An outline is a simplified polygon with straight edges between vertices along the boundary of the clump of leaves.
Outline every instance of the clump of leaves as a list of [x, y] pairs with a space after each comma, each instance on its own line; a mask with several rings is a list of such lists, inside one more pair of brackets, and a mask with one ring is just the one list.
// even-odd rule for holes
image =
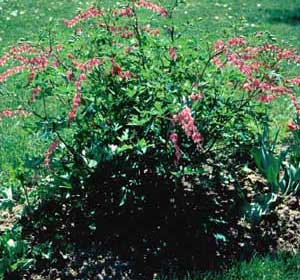
[[30, 258], [27, 258], [28, 248], [27, 242], [22, 239], [21, 230], [20, 226], [14, 226], [12, 229], [8, 230], [1, 234], [0, 239], [0, 278], [4, 277], [9, 272], [11, 276], [16, 271], [30, 268], [34, 264], [34, 260]]

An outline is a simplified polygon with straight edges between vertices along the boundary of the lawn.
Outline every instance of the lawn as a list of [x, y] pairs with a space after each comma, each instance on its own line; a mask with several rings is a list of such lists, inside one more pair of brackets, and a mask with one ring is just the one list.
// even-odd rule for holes
[[[298, 47], [300, 46], [300, 35], [299, 31], [300, 21], [300, 0], [279, 0], [245, 1], [241, 0], [229, 1], [225, 0], [215, 1], [204, 0], [200, 1], [196, 0], [186, 0], [186, 9], [178, 11], [178, 20], [183, 24], [190, 20], [199, 20], [199, 29], [191, 31], [196, 37], [199, 31], [211, 33], [213, 37], [218, 38], [228, 26], [236, 25], [237, 19], [246, 20], [242, 23], [238, 23], [236, 33], [242, 32], [238, 30], [242, 25], [244, 29], [242, 33], [259, 31], [268, 31], [276, 37], [280, 42]], [[13, 44], [19, 39], [31, 40], [32, 36], [36, 36], [46, 28], [49, 27], [51, 21], [59, 23], [61, 19], [71, 17], [76, 9], [85, 8], [95, 1], [80, 1], [76, 0], [64, 1], [27, 0], [23, 1], [19, 0], [0, 0], [0, 23], [1, 25], [0, 38], [2, 49], [7, 46]], [[174, 1], [168, 0], [158, 1], [163, 5], [171, 5]], [[113, 1], [99, 1], [100, 5], [104, 2], [109, 3]]]
[[[269, 40], [282, 47], [300, 49], [300, 0], [277, 0], [247, 1], [237, 0], [233, 1], [221, 0], [217, 1], [201, 0], [182, 0], [186, 5], [174, 10], [178, 35], [182, 33], [182, 39], [191, 37], [206, 43], [210, 47], [217, 39], [251, 35], [259, 31], [268, 32]], [[26, 0], [0, 0], [0, 57], [8, 49], [19, 41], [39, 41], [45, 33], [54, 32], [57, 39], [64, 38], [74, 32], [63, 25], [62, 20], [71, 18], [79, 11], [93, 5], [95, 1], [70, 0], [66, 1]], [[44, 133], [38, 133], [32, 129], [32, 122], [20, 118], [0, 120], [0, 198], [4, 197], [1, 187], [8, 196], [7, 190], [13, 190], [14, 203], [21, 197], [22, 204], [26, 204], [26, 190], [22, 184], [24, 178], [19, 176], [25, 170], [24, 166], [32, 164], [39, 155], [41, 159], [49, 146], [46, 129]], [[288, 260], [279, 258], [275, 260], [270, 258], [262, 259], [258, 258], [253, 260], [250, 264], [245, 263], [235, 266], [225, 275], [201, 275], [190, 279], [227, 279], [258, 279], [275, 280], [286, 279], [297, 280], [299, 269], [299, 257]], [[0, 85], [0, 95], [2, 99], [0, 106], [0, 111], [6, 108], [16, 109], [27, 100], [18, 85], [18, 79], [11, 78], [8, 83]], [[286, 111], [287, 104], [275, 100], [271, 117], [276, 127], [281, 128], [280, 140], [284, 139], [287, 128], [286, 124], [294, 112], [290, 109], [292, 105]], [[152, 26], [164, 29], [165, 20], [158, 17], [152, 17]], [[157, 2], [166, 7], [170, 7], [174, 4], [174, 0], [162, 0]], [[101, 6], [110, 7], [114, 1], [104, 0], [95, 2]], [[143, 23], [144, 15], [152, 15], [149, 11], [141, 13], [139, 20]], [[30, 178], [29, 182], [34, 182], [34, 179]], [[58, 188], [68, 188], [63, 185]], [[49, 181], [47, 176], [44, 183]], [[5, 68], [0, 68], [0, 73]], [[217, 234], [220, 239], [224, 238]], [[285, 268], [287, 266], [291, 271]]]

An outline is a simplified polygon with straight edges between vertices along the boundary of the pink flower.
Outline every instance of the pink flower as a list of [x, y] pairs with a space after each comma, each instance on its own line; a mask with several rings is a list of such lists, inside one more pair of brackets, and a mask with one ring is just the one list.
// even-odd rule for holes
[[67, 56], [68, 59], [73, 59], [74, 57], [72, 53], [68, 53]]
[[4, 54], [0, 59], [0, 67], [4, 65], [10, 58], [10, 54], [8, 53]]
[[170, 139], [173, 143], [177, 143], [178, 141], [178, 134], [176, 133], [171, 133], [169, 139], [170, 137]]
[[176, 61], [178, 57], [177, 58], [176, 48], [172, 47], [170, 48], [169, 49], [169, 55], [171, 59], [171, 60]]
[[72, 70], [69, 69], [66, 74], [67, 80], [71, 82], [72, 81], [72, 77], [73, 75]]
[[148, 26], [143, 26], [142, 29], [143, 31], [149, 33], [151, 35], [155, 36], [160, 34], [160, 30], [158, 29], [152, 29]]
[[133, 11], [130, 7], [126, 7], [128, 8], [118, 9], [113, 10], [112, 14], [114, 15], [112, 16], [119, 16], [123, 17], [127, 16], [128, 17], [132, 17], [133, 15]]
[[291, 94], [293, 93], [292, 90], [289, 89], [285, 87], [275, 86], [271, 86], [270, 90], [273, 92], [278, 93], [286, 93]]
[[87, 19], [103, 15], [104, 13], [104, 12], [93, 7], [90, 7], [89, 9], [81, 13], [73, 18], [74, 19], [68, 20], [64, 20], [63, 22], [66, 26], [70, 28], [76, 25], [79, 21], [83, 20], [87, 20]]
[[1, 121], [3, 117], [14, 117], [19, 115], [20, 116], [27, 116], [31, 114], [22, 109], [10, 110], [6, 109], [1, 112], [0, 113], [0, 121]]
[[199, 144], [203, 141], [202, 135], [198, 132], [194, 132], [192, 135], [192, 139], [194, 143]]
[[121, 74], [121, 78], [124, 79], [129, 79], [134, 77], [134, 75], [129, 71], [125, 71], [125, 72]]
[[277, 59], [282, 60], [280, 59], [292, 60], [290, 59], [295, 59], [296, 55], [295, 53], [289, 50], [281, 50], [277, 55]]
[[220, 40], [220, 39], [216, 41], [213, 45], [213, 49], [214, 49], [216, 53], [218, 53], [224, 50], [225, 46], [222, 40]]
[[242, 84], [242, 89], [247, 90], [245, 91], [252, 92], [250, 91], [254, 90], [253, 85], [251, 83], [247, 82], [246, 82]]
[[70, 125], [73, 121], [75, 118], [76, 113], [73, 109], [69, 112], [68, 117], [68, 125]]
[[64, 49], [64, 46], [62, 45], [56, 45], [55, 48], [57, 52], [59, 52]]
[[261, 47], [261, 51], [267, 51], [267, 52], [269, 51], [276, 52], [280, 51], [279, 47], [276, 46], [271, 44], [264, 44], [262, 48]]
[[28, 81], [31, 82], [32, 82], [36, 75], [36, 73], [35, 69], [31, 68], [30, 72], [28, 76]]
[[76, 115], [81, 102], [81, 81], [76, 81], [75, 84], [75, 86], [77, 90], [76, 94], [73, 99], [73, 106], [71, 110], [69, 111], [68, 120], [68, 125], [70, 125], [73, 121]]
[[299, 128], [300, 127], [293, 122], [289, 122], [288, 125], [289, 130], [293, 130], [291, 131], [295, 130], [298, 130]]
[[114, 59], [111, 59], [112, 65], [112, 69], [111, 71], [112, 75], [117, 76], [123, 80], [124, 79], [129, 79], [134, 77], [134, 74], [129, 71], [127, 71], [123, 72], [121, 66], [116, 63]]
[[73, 66], [77, 69], [81, 71], [83, 73], [91, 72], [94, 68], [100, 64], [100, 60], [97, 58], [93, 58], [83, 63], [81, 63], [76, 60], [73, 60]]
[[150, 10], [151, 10], [158, 13], [162, 16], [167, 17], [168, 15], [167, 11], [162, 7], [155, 4], [149, 1], [141, 0], [139, 0], [136, 4], [138, 7], [142, 7], [147, 9]]
[[45, 158], [44, 161], [45, 167], [49, 169], [50, 165], [50, 158], [53, 152], [54, 151], [56, 150], [58, 145], [59, 145], [60, 141], [59, 139], [56, 139], [49, 147], [47, 150], [45, 154]]
[[32, 54], [36, 52], [36, 49], [31, 46], [27, 44], [21, 44], [23, 45], [16, 46], [10, 49], [9, 52], [10, 56], [17, 60], [18, 60], [25, 63], [27, 62], [27, 59], [21, 55], [25, 53], [30, 54]]
[[238, 46], [243, 45], [247, 42], [246, 41], [244, 38], [238, 37], [236, 38], [232, 38], [227, 41], [227, 44], [230, 46]]
[[0, 83], [4, 82], [7, 78], [17, 73], [19, 73], [25, 70], [26, 70], [26, 66], [24, 65], [20, 65], [22, 66], [17, 66], [10, 68], [4, 72], [5, 73], [0, 74]]
[[89, 62], [88, 60], [86, 64], [87, 66], [87, 70], [89, 71], [93, 69], [93, 68], [98, 66], [100, 64], [100, 60], [97, 58], [93, 58], [89, 60]]
[[175, 151], [175, 155], [176, 161], [175, 159], [175, 164], [179, 164], [178, 163], [181, 157], [181, 153], [180, 148], [178, 142], [178, 134], [174, 132], [170, 134], [169, 138], [172, 143], [173, 143]]
[[223, 65], [220, 58], [218, 57], [214, 57], [212, 60], [212, 61], [216, 66], [218, 69], [224, 68], [223, 67]]
[[27, 64], [28, 64], [36, 69], [40, 71], [44, 71], [48, 65], [48, 57], [46, 55], [42, 54], [43, 55], [36, 56], [29, 59], [28, 58]]
[[80, 73], [79, 80], [80, 82], [85, 81], [87, 79], [85, 74], [83, 72], [81, 75]]
[[132, 32], [123, 32], [122, 34], [122, 38], [126, 39], [129, 38], [133, 37], [134, 35], [134, 33]]
[[31, 100], [34, 101], [36, 100], [36, 96], [40, 94], [41, 92], [41, 88], [39, 87], [32, 89], [32, 93]]
[[290, 93], [290, 99], [294, 107], [298, 117], [300, 117], [300, 109], [296, 98], [294, 94]]
[[200, 100], [203, 99], [203, 95], [200, 91], [200, 93], [192, 93], [190, 96], [191, 101], [195, 102]]
[[295, 77], [297, 78], [290, 79], [287, 81], [291, 84], [298, 85], [300, 85], [300, 78], [299, 77]]
[[111, 72], [113, 76], [114, 75], [120, 76], [122, 74], [122, 70], [121, 66], [116, 63], [114, 59], [111, 60], [112, 64], [112, 68]]
[[274, 99], [276, 98], [276, 95], [268, 95], [262, 94], [264, 95], [260, 95], [258, 98], [259, 101], [265, 103], [269, 103]]
[[53, 68], [58, 68], [59, 64], [60, 64], [59, 61], [60, 60], [55, 60], [52, 64]]
[[199, 144], [203, 141], [202, 135], [199, 133], [197, 128], [194, 122], [194, 120], [191, 114], [191, 111], [189, 107], [184, 108], [179, 114], [173, 116], [173, 122], [174, 124], [179, 123], [182, 128], [184, 131], [187, 137], [192, 139], [194, 143]]

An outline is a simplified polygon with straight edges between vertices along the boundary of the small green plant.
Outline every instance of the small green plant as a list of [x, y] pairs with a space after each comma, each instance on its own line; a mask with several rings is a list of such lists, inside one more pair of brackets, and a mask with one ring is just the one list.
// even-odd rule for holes
[[256, 195], [253, 201], [245, 207], [247, 217], [252, 224], [258, 224], [262, 218], [271, 212], [282, 199], [286, 199], [291, 196], [295, 196], [299, 195], [300, 177], [300, 166], [296, 167], [291, 163], [287, 162], [289, 159], [288, 155], [291, 150], [290, 147], [283, 149], [278, 153], [276, 150], [277, 146], [278, 130], [273, 140], [270, 140], [269, 126], [265, 124], [261, 140], [261, 146], [258, 148], [252, 148], [252, 154], [257, 167], [268, 183], [268, 189], [261, 193]]
[[12, 229], [8, 230], [1, 234], [0, 239], [0, 279], [4, 279], [3, 277], [8, 273], [12, 273], [22, 269], [26, 269], [30, 268], [34, 261], [26, 257], [28, 249], [27, 242], [22, 240], [21, 233], [21, 228], [18, 226], [14, 226]]
[[260, 148], [255, 148], [251, 151], [258, 168], [262, 173], [270, 185], [270, 192], [276, 194], [280, 194], [284, 196], [293, 195], [299, 195], [300, 173], [299, 162], [296, 166], [292, 163], [288, 162], [287, 153], [292, 152], [290, 146], [280, 151], [278, 157], [275, 150], [277, 142], [278, 132], [273, 141], [269, 144], [269, 128], [265, 127], [262, 139]]
[[0, 211], [8, 209], [10, 210], [12, 209], [14, 205], [13, 192], [11, 187], [6, 187], [8, 188], [1, 188], [0, 191]]
[[278, 134], [278, 131], [276, 134], [273, 141], [270, 144], [269, 135], [269, 129], [266, 124], [262, 137], [261, 142], [261, 148], [255, 148], [251, 151], [254, 158], [256, 164], [258, 168], [262, 173], [267, 180], [270, 185], [270, 192], [277, 194], [282, 191], [280, 181], [280, 173], [282, 166], [287, 154], [287, 150], [280, 151], [280, 155], [276, 156], [275, 151]]

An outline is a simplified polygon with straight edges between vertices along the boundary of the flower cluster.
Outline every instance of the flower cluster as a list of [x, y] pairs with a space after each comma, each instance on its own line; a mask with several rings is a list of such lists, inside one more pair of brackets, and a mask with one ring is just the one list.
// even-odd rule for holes
[[134, 15], [133, 10], [129, 7], [128, 7], [121, 9], [117, 9], [113, 10], [112, 14], [114, 15], [112, 16], [116, 16], [127, 17], [125, 16], [129, 17], [132, 17]]
[[[100, 59], [96, 58], [92, 58], [87, 61], [88, 62], [82, 63], [78, 62], [77, 60], [73, 60], [73, 64], [74, 68], [80, 71], [80, 72], [79, 76], [77, 80], [74, 80], [74, 76], [72, 70], [69, 69], [66, 74], [67, 79], [70, 83], [74, 81], [74, 84], [76, 89], [76, 93], [73, 99], [72, 109], [69, 111], [68, 118], [68, 125], [70, 125], [73, 121], [74, 120], [81, 102], [81, 84], [87, 79], [86, 74], [90, 72], [96, 67], [100, 64]], [[71, 57], [73, 56], [68, 55]]]
[[292, 85], [296, 85], [300, 86], [300, 78], [299, 77], [295, 77], [297, 78], [288, 79], [288, 83], [290, 83]]
[[7, 117], [11, 118], [9, 117], [22, 116], [27, 116], [31, 114], [22, 109], [10, 110], [6, 109], [0, 112], [0, 121], [3, 117]]
[[75, 117], [81, 102], [81, 82], [83, 80], [85, 80], [81, 78], [81, 81], [78, 81], [75, 82], [76, 92], [76, 94], [73, 99], [73, 106], [71, 110], [69, 111], [68, 118], [68, 124], [70, 125], [73, 121]]
[[37, 50], [31, 46], [27, 44], [23, 44], [18, 46], [13, 47], [6, 53], [0, 58], [0, 66], [1, 66], [5, 65], [8, 61], [9, 59], [14, 58], [14, 59], [24, 63], [28, 62], [27, 61], [26, 58], [21, 54], [28, 53], [26, 54], [33, 53]]
[[32, 89], [32, 93], [31, 100], [34, 101], [36, 100], [36, 96], [40, 94], [41, 92], [41, 88], [39, 87]]
[[[296, 77], [288, 79], [283, 77], [281, 83], [265, 74], [263, 73], [267, 73], [272, 66], [264, 61], [264, 57], [270, 57], [276, 61], [277, 68], [278, 68], [282, 60], [292, 61], [296, 63], [300, 62], [300, 56], [294, 51], [286, 49], [281, 49], [273, 44], [266, 44], [256, 47], [248, 46], [246, 40], [243, 38], [232, 38], [225, 43], [220, 40], [216, 41], [214, 45], [215, 56], [214, 56], [213, 61], [218, 68], [221, 69], [228, 64], [238, 69], [240, 73], [244, 76], [246, 80], [242, 85], [242, 89], [246, 91], [259, 94], [257, 99], [261, 102], [268, 103], [281, 96], [288, 95], [293, 106], [298, 116], [300, 116], [299, 106], [294, 93], [291, 87], [296, 86], [300, 86], [300, 78]], [[222, 53], [225, 57], [224, 62], [222, 62], [221, 57]], [[289, 129], [297, 127], [289, 124]], [[260, 80], [261, 76], [265, 79]]]
[[178, 134], [174, 132], [170, 134], [169, 138], [172, 143], [173, 143], [175, 151], [175, 155], [176, 161], [175, 159], [175, 164], [179, 164], [178, 163], [181, 157], [181, 153], [180, 148], [178, 142]]
[[103, 15], [104, 14], [103, 11], [97, 9], [93, 7], [90, 7], [89, 9], [79, 14], [73, 18], [69, 20], [64, 20], [63, 22], [67, 27], [71, 28], [76, 25], [79, 21], [86, 20], [90, 18], [91, 18]]
[[121, 37], [125, 39], [130, 38], [134, 36], [134, 33], [131, 31], [130, 31], [128, 26], [123, 26], [125, 27], [120, 26], [118, 27], [114, 26], [110, 26], [109, 29], [109, 31], [115, 35], [120, 36], [121, 34]]
[[195, 102], [200, 100], [203, 99], [203, 93], [199, 92], [200, 93], [191, 93], [190, 98], [191, 101]]
[[123, 80], [124, 79], [129, 79], [134, 77], [134, 74], [129, 71], [127, 71], [123, 72], [121, 66], [114, 61], [116, 60], [112, 58], [111, 61], [112, 65], [112, 69], [111, 72], [113, 76], [117, 76], [121, 79]]
[[54, 151], [55, 151], [60, 143], [60, 140], [58, 139], [56, 139], [49, 147], [46, 152], [45, 155], [44, 163], [46, 168], [49, 168], [50, 166], [50, 158], [53, 152]]
[[185, 133], [187, 137], [191, 138], [194, 143], [198, 145], [203, 141], [203, 137], [202, 137], [201, 133], [199, 133], [192, 116], [191, 111], [189, 107], [187, 107], [184, 109], [179, 113], [173, 116], [173, 123], [176, 124], [178, 123], [181, 126]]
[[22, 66], [17, 66], [10, 68], [3, 73], [0, 74], [0, 83], [2, 83], [9, 77], [17, 73], [19, 73], [23, 71], [27, 68], [25, 65], [20, 65]]
[[[23, 45], [16, 46], [12, 48], [0, 58], [0, 66], [2, 66], [9, 61], [7, 60], [13, 59], [15, 63], [16, 61], [22, 65], [14, 66], [6, 70], [4, 73], [0, 74], [0, 83], [4, 82], [7, 78], [13, 75], [24, 71], [29, 70], [28, 81], [32, 81], [36, 74], [36, 72], [40, 72], [45, 70], [49, 62], [49, 58], [53, 55], [52, 50], [42, 51], [38, 52], [37, 49], [27, 44], [21, 44]], [[59, 46], [56, 46], [56, 49], [59, 50]]]
[[83, 63], [81, 63], [76, 60], [73, 60], [73, 65], [76, 69], [81, 71], [83, 73], [91, 72], [95, 67], [99, 66], [100, 63], [100, 59], [98, 58], [93, 58]]
[[138, 7], [142, 7], [155, 12], [159, 14], [164, 17], [167, 17], [168, 15], [167, 11], [162, 7], [149, 1], [141, 0], [140, 0], [136, 2], [136, 4]]
[[240, 46], [245, 44], [246, 42], [246, 40], [245, 39], [240, 37], [235, 37], [237, 38], [232, 38], [227, 41], [227, 45], [232, 46]]
[[169, 55], [172, 61], [176, 61], [178, 58], [176, 51], [176, 48], [174, 47], [170, 47], [168, 51], [169, 53]]
[[299, 130], [299, 125], [298, 125], [293, 122], [289, 122], [288, 125], [288, 129], [293, 131], [294, 130]]
[[10, 54], [9, 53], [5, 53], [0, 59], [0, 67], [4, 65], [5, 65], [5, 64], [10, 58]]
[[192, 102], [196, 102], [202, 99], [203, 99], [203, 93], [198, 91], [199, 87], [198, 84], [194, 83], [192, 88], [192, 92], [189, 97]]
[[141, 29], [145, 32], [153, 36], [156, 36], [160, 34], [160, 30], [158, 29], [150, 28], [150, 26], [146, 25], [148, 26], [142, 26]]

